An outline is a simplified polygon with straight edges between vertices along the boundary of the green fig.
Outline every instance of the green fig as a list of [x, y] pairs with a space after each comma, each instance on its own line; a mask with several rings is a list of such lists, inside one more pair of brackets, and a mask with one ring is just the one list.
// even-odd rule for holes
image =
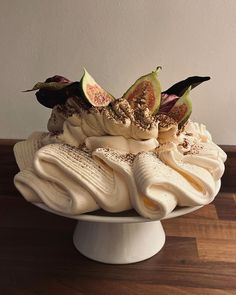
[[123, 96], [129, 103], [134, 110], [136, 106], [139, 105], [143, 106], [148, 108], [152, 114], [154, 114], [158, 112], [160, 106], [161, 96], [161, 86], [158, 77], [158, 73], [161, 68], [162, 67], [157, 67], [156, 71], [154, 71], [146, 75], [139, 78], [127, 91]]
[[179, 127], [183, 126], [183, 124], [187, 121], [190, 116], [192, 112], [192, 102], [189, 95], [191, 90], [191, 85], [177, 101], [167, 114], [168, 116], [172, 118], [177, 122]]
[[97, 83], [89, 73], [84, 68], [84, 74], [82, 77], [80, 82], [83, 95], [90, 104], [97, 107], [102, 106], [107, 106], [110, 102], [114, 100], [114, 97], [106, 91], [100, 86]]

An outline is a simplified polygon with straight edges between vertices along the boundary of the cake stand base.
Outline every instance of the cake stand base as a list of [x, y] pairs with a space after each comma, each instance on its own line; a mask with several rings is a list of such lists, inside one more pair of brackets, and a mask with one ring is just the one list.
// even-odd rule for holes
[[74, 232], [73, 241], [75, 246], [80, 253], [93, 260], [110, 264], [125, 264], [138, 262], [149, 258], [158, 253], [165, 243], [165, 234], [162, 225], [160, 221], [125, 223], [115, 223], [80, 221], [79, 220]]

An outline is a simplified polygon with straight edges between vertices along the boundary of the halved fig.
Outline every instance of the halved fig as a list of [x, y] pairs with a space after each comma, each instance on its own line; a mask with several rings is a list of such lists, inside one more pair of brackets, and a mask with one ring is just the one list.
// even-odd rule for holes
[[89, 73], [84, 68], [84, 74], [82, 77], [80, 82], [83, 95], [91, 105], [98, 107], [101, 106], [107, 106], [110, 102], [114, 100], [114, 97], [100, 86], [97, 83]]
[[189, 95], [191, 90], [191, 85], [185, 92], [177, 101], [171, 109], [167, 114], [168, 116], [172, 118], [177, 122], [179, 127], [180, 127], [187, 121], [191, 114], [192, 110], [192, 103]]
[[150, 110], [150, 112], [153, 114], [157, 113], [159, 109], [161, 97], [161, 86], [158, 77], [158, 73], [161, 68], [162, 67], [157, 67], [156, 71], [154, 71], [146, 75], [139, 78], [127, 91], [123, 96], [129, 103], [134, 110], [137, 106], [146, 107]]

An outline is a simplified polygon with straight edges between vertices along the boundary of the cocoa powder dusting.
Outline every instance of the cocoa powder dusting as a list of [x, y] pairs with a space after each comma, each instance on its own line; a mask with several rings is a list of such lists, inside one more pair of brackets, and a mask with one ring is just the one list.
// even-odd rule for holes
[[187, 149], [186, 148], [188, 147], [189, 143], [185, 138], [182, 144], [183, 148]]
[[132, 153], [125, 153], [123, 154], [115, 151], [115, 150], [108, 148], [104, 148], [103, 150], [108, 158], [111, 157], [115, 158], [118, 161], [120, 161], [128, 163], [129, 165], [133, 165], [132, 164], [134, 160], [136, 155]]
[[173, 125], [177, 125], [177, 123], [174, 119], [170, 117], [165, 114], [159, 114], [155, 116], [157, 117], [156, 118], [159, 122], [159, 127], [163, 128], [167, 128]]
[[191, 146], [190, 150], [183, 153], [185, 155], [194, 155], [199, 154], [200, 150], [204, 149], [203, 148], [203, 145], [199, 144], [195, 144]]

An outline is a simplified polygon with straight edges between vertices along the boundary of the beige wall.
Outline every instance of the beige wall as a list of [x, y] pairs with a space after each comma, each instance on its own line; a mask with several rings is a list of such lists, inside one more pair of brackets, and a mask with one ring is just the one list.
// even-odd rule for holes
[[134, 80], [140, 76], [151, 71], [158, 65], [163, 65], [163, 70], [160, 76], [164, 89], [175, 82], [192, 75], [210, 75], [213, 79], [191, 92], [194, 106], [192, 118], [207, 125], [216, 142], [220, 144], [236, 144], [236, 133], [234, 129], [236, 122], [236, 7], [236, 0], [141, 0], [86, 0], [82, 1], [70, 0], [37, 0], [1, 0], [0, 5], [0, 71], [1, 97], [0, 120], [0, 138], [24, 138], [34, 130], [44, 130], [50, 112], [36, 102], [33, 94], [24, 94], [20, 91], [31, 87], [34, 83], [54, 74], [61, 74], [78, 81], [82, 74], [82, 67], [85, 66], [101, 85], [117, 97], [121, 96]]

